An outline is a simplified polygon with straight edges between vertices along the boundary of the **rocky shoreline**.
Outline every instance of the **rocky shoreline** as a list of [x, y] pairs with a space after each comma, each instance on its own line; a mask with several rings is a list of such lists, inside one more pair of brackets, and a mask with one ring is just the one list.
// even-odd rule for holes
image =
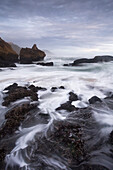
[[[81, 97], [72, 91], [68, 92], [68, 98], [66, 102], [60, 104], [60, 106], [56, 107], [54, 112], [60, 114], [64, 112], [68, 113], [65, 121], [58, 120], [54, 120], [48, 129], [46, 136], [37, 137], [37, 133], [35, 136], [35, 144], [33, 140], [28, 148], [30, 150], [35, 145], [36, 145], [35, 149], [31, 153], [31, 162], [35, 162], [39, 161], [39, 168], [44, 169], [45, 167], [49, 169], [48, 164], [42, 160], [37, 160], [39, 159], [38, 155], [41, 153], [46, 156], [47, 154], [50, 158], [58, 155], [65, 164], [67, 169], [80, 170], [109, 170], [104, 163], [97, 162], [96, 164], [90, 162], [92, 156], [96, 157], [96, 152], [100, 151], [103, 147], [107, 148], [109, 152], [105, 153], [111, 158], [113, 157], [113, 129], [106, 138], [98, 139], [99, 126], [94, 118], [94, 110], [106, 107], [108, 110], [113, 109], [113, 92], [108, 92], [104, 98], [100, 98], [97, 96], [93, 95], [88, 100], [85, 107], [81, 108], [75, 106], [72, 102], [81, 101]], [[44, 91], [48, 90], [47, 88], [43, 87], [35, 86], [34, 84], [22, 86], [20, 86], [16, 83], [13, 83], [2, 91], [3, 98], [2, 105], [7, 108], [5, 115], [4, 121], [0, 128], [0, 168], [5, 170], [6, 163], [5, 161], [6, 157], [12, 150], [15, 146], [16, 139], [19, 134], [17, 132], [19, 128], [29, 116], [29, 120], [33, 113], [38, 112], [39, 122], [47, 123], [51, 120], [50, 114], [44, 114], [42, 110], [39, 108], [40, 102], [39, 91]], [[32, 64], [37, 61], [36, 65], [45, 66], [49, 67], [54, 66], [54, 62], [42, 62], [47, 54], [37, 48], [35, 43], [32, 48], [22, 48], [20, 52], [20, 58], [11, 47], [11, 46], [0, 38], [0, 67], [16, 67], [15, 63], [26, 64]], [[73, 63], [65, 64], [63, 66], [82, 66], [87, 63], [93, 63], [108, 62], [113, 61], [113, 56], [97, 56], [91, 59], [84, 58], [75, 60]], [[57, 87], [55, 86], [49, 88], [49, 92], [55, 95], [58, 90], [64, 90], [67, 88], [61, 85]], [[9, 139], [13, 139], [14, 140], [9, 142]], [[92, 151], [95, 155], [91, 156]], [[51, 169], [55, 168], [50, 165]], [[19, 169], [18, 164], [16, 169]], [[8, 168], [11, 169], [10, 165]], [[44, 98], [40, 99], [43, 100]]]
[[[96, 170], [96, 168], [101, 169], [99, 170], [107, 169], [106, 167], [98, 165], [94, 165], [86, 164], [80, 165], [81, 163], [90, 158], [90, 149], [92, 148], [87, 149], [88, 141], [86, 140], [89, 135], [86, 129], [92, 127], [91, 123], [96, 123], [93, 118], [92, 105], [96, 108], [97, 107], [101, 107], [106, 104], [109, 99], [113, 104], [113, 95], [109, 93], [110, 95], [103, 99], [98, 98], [97, 96], [93, 96], [93, 97], [89, 99], [89, 103], [87, 108], [77, 108], [71, 104], [74, 101], [80, 100], [79, 96], [72, 92], [69, 92], [69, 101], [63, 104], [58, 108], [56, 108], [56, 111], [66, 110], [68, 112], [72, 113], [67, 119], [66, 121], [57, 121], [53, 123], [52, 131], [48, 129], [48, 134], [47, 138], [41, 138], [40, 142], [38, 138], [38, 142], [39, 146], [35, 151], [34, 155], [31, 159], [35, 160], [39, 151], [43, 152], [48, 147], [49, 154], [60, 154], [61, 157], [66, 159], [70, 168], [73, 169], [73, 168], [82, 170], [83, 169], [89, 169]], [[29, 102], [23, 102], [19, 104], [13, 106], [5, 115], [5, 120], [3, 124], [0, 129], [0, 144], [1, 142], [0, 153], [1, 153], [0, 160], [1, 167], [5, 166], [4, 160], [6, 156], [14, 147], [14, 142], [12, 146], [8, 147], [9, 145], [7, 139], [11, 137], [19, 127], [22, 122], [27, 118], [27, 116], [32, 114], [34, 110], [41, 111], [38, 107], [40, 103], [38, 100], [38, 90], [46, 90], [46, 88], [36, 87], [32, 85], [24, 87], [20, 86], [16, 83], [15, 83], [3, 89], [4, 99], [2, 105], [9, 107], [11, 103], [29, 96]], [[113, 130], [109, 135], [109, 137], [106, 142], [110, 145], [111, 149], [113, 146]], [[52, 87], [52, 93], [59, 88], [56, 87]], [[100, 143], [95, 145], [96, 149], [100, 148]], [[81, 121], [75, 122], [78, 116]], [[60, 88], [65, 89], [62, 85]], [[46, 117], [44, 118], [42, 113], [42, 118], [46, 119]], [[2, 142], [6, 139], [6, 143]], [[91, 137], [94, 134], [90, 134]], [[53, 148], [54, 146], [54, 150], [50, 150]], [[75, 168], [76, 164], [78, 167]], [[45, 145], [46, 142], [46, 147]]]

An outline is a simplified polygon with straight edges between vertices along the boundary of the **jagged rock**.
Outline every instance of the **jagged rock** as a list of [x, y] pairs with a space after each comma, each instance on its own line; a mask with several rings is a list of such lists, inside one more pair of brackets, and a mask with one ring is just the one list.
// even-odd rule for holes
[[97, 102], [102, 102], [102, 100], [96, 96], [94, 96], [90, 98], [89, 101], [90, 104], [93, 104]]
[[37, 101], [38, 100], [38, 96], [36, 92], [37, 91], [33, 91], [35, 90], [31, 88], [32, 89], [28, 89], [25, 87], [19, 86], [15, 83], [12, 85], [11, 85], [4, 89], [5, 90], [9, 90], [6, 97], [4, 97], [4, 102], [2, 104], [3, 106], [7, 106], [12, 102], [17, 101], [15, 100], [21, 99], [25, 97], [29, 97], [27, 96], [31, 97], [32, 102], [33, 101]]
[[8, 136], [15, 132], [18, 128], [19, 127], [21, 122], [25, 119], [26, 115], [29, 114], [29, 111], [36, 108], [37, 106], [37, 104], [23, 103], [25, 104], [23, 104], [19, 106], [17, 106], [7, 112], [5, 116], [6, 121], [2, 126], [0, 130], [0, 139], [1, 139], [6, 136], [8, 135]]
[[70, 159], [70, 161], [73, 161], [79, 163], [85, 158], [86, 154], [84, 148], [84, 142], [81, 137], [82, 137], [82, 133], [81, 126], [75, 123], [71, 123], [64, 121], [63, 123], [62, 121], [57, 123], [54, 126], [54, 134], [51, 135], [51, 137], [52, 141], [56, 141], [55, 142], [58, 146], [54, 147], [59, 151], [61, 155], [65, 155], [66, 158]]
[[[10, 68], [11, 63], [18, 62], [18, 54], [14, 51], [10, 45], [11, 44], [9, 44], [0, 38], [0, 64], [1, 62], [0, 66], [1, 64], [3, 67], [3, 62], [4, 60], [4, 67], [7, 67], [7, 64]], [[9, 61], [9, 65], [8, 64]]]
[[31, 61], [39, 61], [43, 60], [46, 55], [45, 53], [37, 48], [36, 44], [34, 44], [32, 48], [22, 48], [20, 52], [20, 63], [23, 64], [29, 64], [33, 62]]
[[46, 88], [42, 87], [37, 87], [39, 86], [35, 87], [34, 85], [30, 85], [28, 88], [35, 92], [36, 92], [40, 90], [44, 91], [47, 90]]
[[60, 105], [60, 107], [56, 108], [56, 111], [61, 110], [66, 110], [70, 112], [77, 110], [74, 105], [72, 105], [70, 101], [68, 101], [65, 103]]
[[48, 62], [46, 63], [37, 63], [37, 65], [46, 66], [53, 66], [54, 65], [53, 62]]
[[69, 94], [69, 100], [70, 102], [79, 100], [77, 95], [75, 93], [71, 92]]

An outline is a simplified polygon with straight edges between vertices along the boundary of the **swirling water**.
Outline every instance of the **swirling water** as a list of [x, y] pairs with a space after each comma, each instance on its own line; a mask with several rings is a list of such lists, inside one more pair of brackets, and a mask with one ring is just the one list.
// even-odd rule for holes
[[[74, 67], [64, 67], [63, 64], [68, 63], [74, 60], [74, 58], [65, 58], [52, 57], [46, 61], [52, 61], [56, 64], [52, 67], [48, 67], [40, 66], [35, 64], [27, 65], [17, 64], [17, 67], [13, 69], [5, 68], [0, 73], [0, 126], [4, 121], [4, 116], [6, 112], [11, 108], [2, 107], [3, 96], [2, 92], [5, 87], [15, 82], [21, 85], [33, 84], [36, 86], [46, 87], [48, 90], [38, 92], [39, 98], [39, 107], [42, 113], [46, 115], [49, 115], [49, 119], [44, 119], [40, 120], [38, 110], [32, 114], [32, 116], [22, 123], [18, 130], [14, 135], [15, 142], [14, 147], [10, 153], [6, 157], [6, 170], [10, 167], [13, 169], [27, 169], [31, 170], [40, 169], [40, 162], [43, 162], [47, 165], [42, 167], [42, 169], [54, 169], [56, 170], [65, 169], [63, 170], [70, 169], [67, 162], [58, 155], [49, 155], [43, 152], [38, 154], [36, 161], [31, 161], [31, 157], [35, 150], [38, 146], [38, 142], [43, 136], [47, 137], [47, 133], [54, 122], [58, 120], [68, 120], [68, 116], [73, 117], [71, 113], [65, 112], [59, 112], [54, 110], [68, 100], [68, 93], [71, 91], [75, 92], [80, 98], [80, 100], [72, 103], [77, 107], [82, 108], [89, 106], [88, 99], [95, 95], [101, 98], [105, 98], [108, 92], [113, 92], [113, 62], [105, 63], [86, 64], [82, 66]], [[86, 162], [92, 164], [97, 164], [102, 165], [107, 168], [111, 170], [113, 169], [113, 159], [110, 150], [111, 148], [105, 144], [108, 139], [108, 135], [113, 129], [113, 110], [112, 106], [113, 102], [109, 101], [108, 105], [97, 107], [92, 106], [93, 114], [93, 120], [89, 120], [89, 125], [84, 128], [89, 135], [86, 140], [88, 141], [88, 145], [90, 149], [90, 154], [91, 158]], [[63, 85], [66, 89], [59, 89], [53, 93], [50, 91], [51, 87], [58, 87]], [[82, 121], [79, 117], [76, 117], [76, 121], [82, 123], [86, 121], [83, 118]], [[102, 144], [98, 150], [94, 146], [99, 143]], [[13, 141], [12, 138], [8, 139]], [[110, 105], [110, 107], [107, 106]]]

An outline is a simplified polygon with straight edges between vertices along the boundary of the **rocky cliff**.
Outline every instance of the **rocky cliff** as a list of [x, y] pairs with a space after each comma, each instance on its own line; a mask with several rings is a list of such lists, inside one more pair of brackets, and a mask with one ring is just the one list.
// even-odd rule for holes
[[9, 62], [17, 62], [18, 60], [18, 55], [12, 48], [9, 43], [5, 42], [1, 37], [0, 40], [0, 60], [6, 61]]

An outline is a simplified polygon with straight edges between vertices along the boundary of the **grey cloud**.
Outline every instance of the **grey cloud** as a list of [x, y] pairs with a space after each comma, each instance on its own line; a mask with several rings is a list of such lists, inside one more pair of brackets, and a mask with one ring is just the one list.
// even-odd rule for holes
[[55, 0], [5, 0], [1, 1], [0, 8], [0, 35], [8, 41], [12, 41], [22, 46], [32, 45], [32, 43], [38, 41], [39, 45], [45, 48], [60, 48], [62, 49], [66, 47], [71, 47], [71, 49], [74, 49], [74, 46], [84, 48], [91, 48], [95, 49], [96, 47], [103, 49], [102, 46], [104, 47], [104, 44], [113, 44], [113, 22], [112, 24], [113, 16], [113, 0]]

